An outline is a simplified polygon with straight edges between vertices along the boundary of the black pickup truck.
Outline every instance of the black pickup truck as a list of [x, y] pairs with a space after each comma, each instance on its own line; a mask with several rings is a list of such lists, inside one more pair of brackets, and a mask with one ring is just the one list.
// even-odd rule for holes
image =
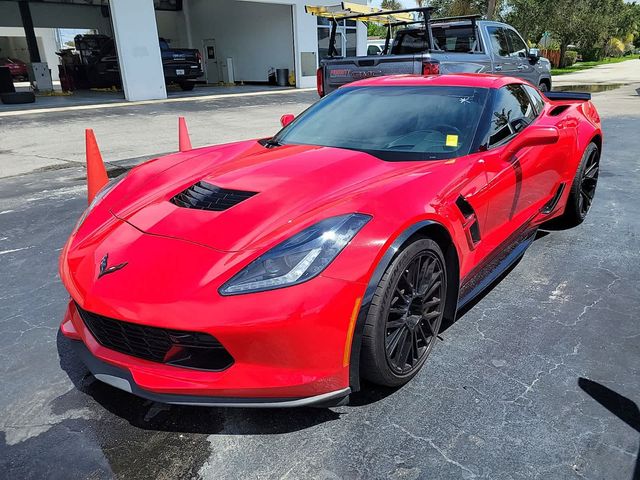
[[[85, 68], [90, 87], [100, 87], [121, 86], [121, 80], [115, 43], [111, 37], [90, 34], [92, 35], [77, 35], [74, 39], [75, 45], [80, 57], [80, 62]], [[195, 80], [202, 75], [202, 62], [200, 52], [196, 49], [172, 49], [164, 38], [160, 38], [159, 42], [165, 80], [167, 84], [176, 83], [185, 91], [192, 90], [195, 85]]]

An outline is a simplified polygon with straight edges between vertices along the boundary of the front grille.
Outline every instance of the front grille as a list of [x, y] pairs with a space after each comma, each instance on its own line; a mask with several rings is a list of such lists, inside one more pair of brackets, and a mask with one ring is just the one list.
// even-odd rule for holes
[[180, 207], [204, 210], [217, 211], [224, 211], [257, 194], [257, 192], [234, 190], [221, 188], [203, 181], [200, 181], [171, 198], [171, 202]]
[[227, 368], [233, 363], [233, 359], [216, 338], [206, 333], [166, 329], [141, 325], [114, 319], [88, 312], [76, 304], [77, 310], [85, 324], [99, 344], [109, 349], [146, 360], [184, 367], [218, 371]]

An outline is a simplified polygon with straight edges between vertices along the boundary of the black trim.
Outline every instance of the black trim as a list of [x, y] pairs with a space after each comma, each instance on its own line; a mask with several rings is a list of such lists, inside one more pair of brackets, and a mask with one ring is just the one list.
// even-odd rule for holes
[[399, 235], [388, 248], [376, 267], [365, 291], [354, 329], [353, 338], [351, 348], [349, 377], [352, 391], [358, 391], [360, 388], [360, 380], [359, 363], [362, 344], [362, 336], [367, 315], [374, 295], [378, 285], [387, 268], [391, 263], [403, 244], [414, 234], [419, 230], [429, 225], [436, 225], [437, 222], [425, 220], [412, 225]]
[[142, 398], [156, 402], [181, 405], [239, 407], [250, 408], [254, 407], [271, 408], [307, 406], [327, 407], [344, 405], [348, 403], [350, 392], [349, 388], [312, 397], [279, 398], [265, 397], [246, 398], [201, 396], [197, 395], [167, 394], [156, 393], [143, 389], [137, 385], [131, 373], [127, 370], [107, 363], [94, 356], [82, 341], [71, 340], [72, 347], [85, 365], [97, 379]]
[[527, 248], [533, 243], [537, 231], [537, 227], [530, 227], [530, 222], [527, 222], [524, 226], [518, 229], [489, 255], [484, 259], [461, 281], [457, 306], [458, 311], [467, 305], [477, 297], [519, 259], [523, 256]]
[[547, 99], [554, 101], [570, 101], [574, 100], [583, 101], [587, 101], [591, 100], [591, 93], [583, 92], [561, 91], [548, 91], [543, 93]]

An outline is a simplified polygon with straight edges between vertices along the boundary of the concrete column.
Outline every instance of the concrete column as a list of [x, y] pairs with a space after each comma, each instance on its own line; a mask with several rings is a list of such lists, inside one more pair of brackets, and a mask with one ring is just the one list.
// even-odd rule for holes
[[37, 63], [41, 62], [41, 59], [39, 51], [29, 4], [27, 1], [19, 1], [19, 7], [20, 13], [30, 57], [30, 61], [33, 63]]
[[167, 97], [158, 38], [158, 34], [153, 0], [110, 0], [111, 14], [121, 76], [126, 99], [132, 101], [155, 99], [163, 99]]

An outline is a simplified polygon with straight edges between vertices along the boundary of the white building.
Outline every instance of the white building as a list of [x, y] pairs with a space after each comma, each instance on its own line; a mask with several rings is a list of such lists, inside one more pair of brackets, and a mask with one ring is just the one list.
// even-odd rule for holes
[[[318, 58], [328, 49], [329, 27], [326, 21], [305, 13], [304, 4], [323, 5], [339, 4], [335, 0], [57, 0], [28, 1], [30, 12], [43, 61], [48, 62], [52, 70], [57, 70], [57, 60], [49, 42], [45, 41], [41, 29], [52, 28], [92, 29], [115, 38], [125, 94], [128, 100], [135, 100], [166, 97], [160, 53], [157, 40], [159, 36], [169, 40], [172, 47], [195, 48], [201, 51], [206, 81], [213, 84], [226, 79], [228, 70], [227, 59], [232, 59], [232, 74], [236, 82], [267, 82], [270, 69], [285, 68], [295, 72], [295, 82], [297, 87], [314, 87]], [[366, 55], [366, 26], [360, 22], [339, 26], [336, 46], [340, 53]], [[20, 0], [0, 0], [0, 40], [10, 27], [13, 36], [18, 28], [22, 28], [24, 19], [19, 7]], [[366, 0], [355, 0], [365, 5]]]

